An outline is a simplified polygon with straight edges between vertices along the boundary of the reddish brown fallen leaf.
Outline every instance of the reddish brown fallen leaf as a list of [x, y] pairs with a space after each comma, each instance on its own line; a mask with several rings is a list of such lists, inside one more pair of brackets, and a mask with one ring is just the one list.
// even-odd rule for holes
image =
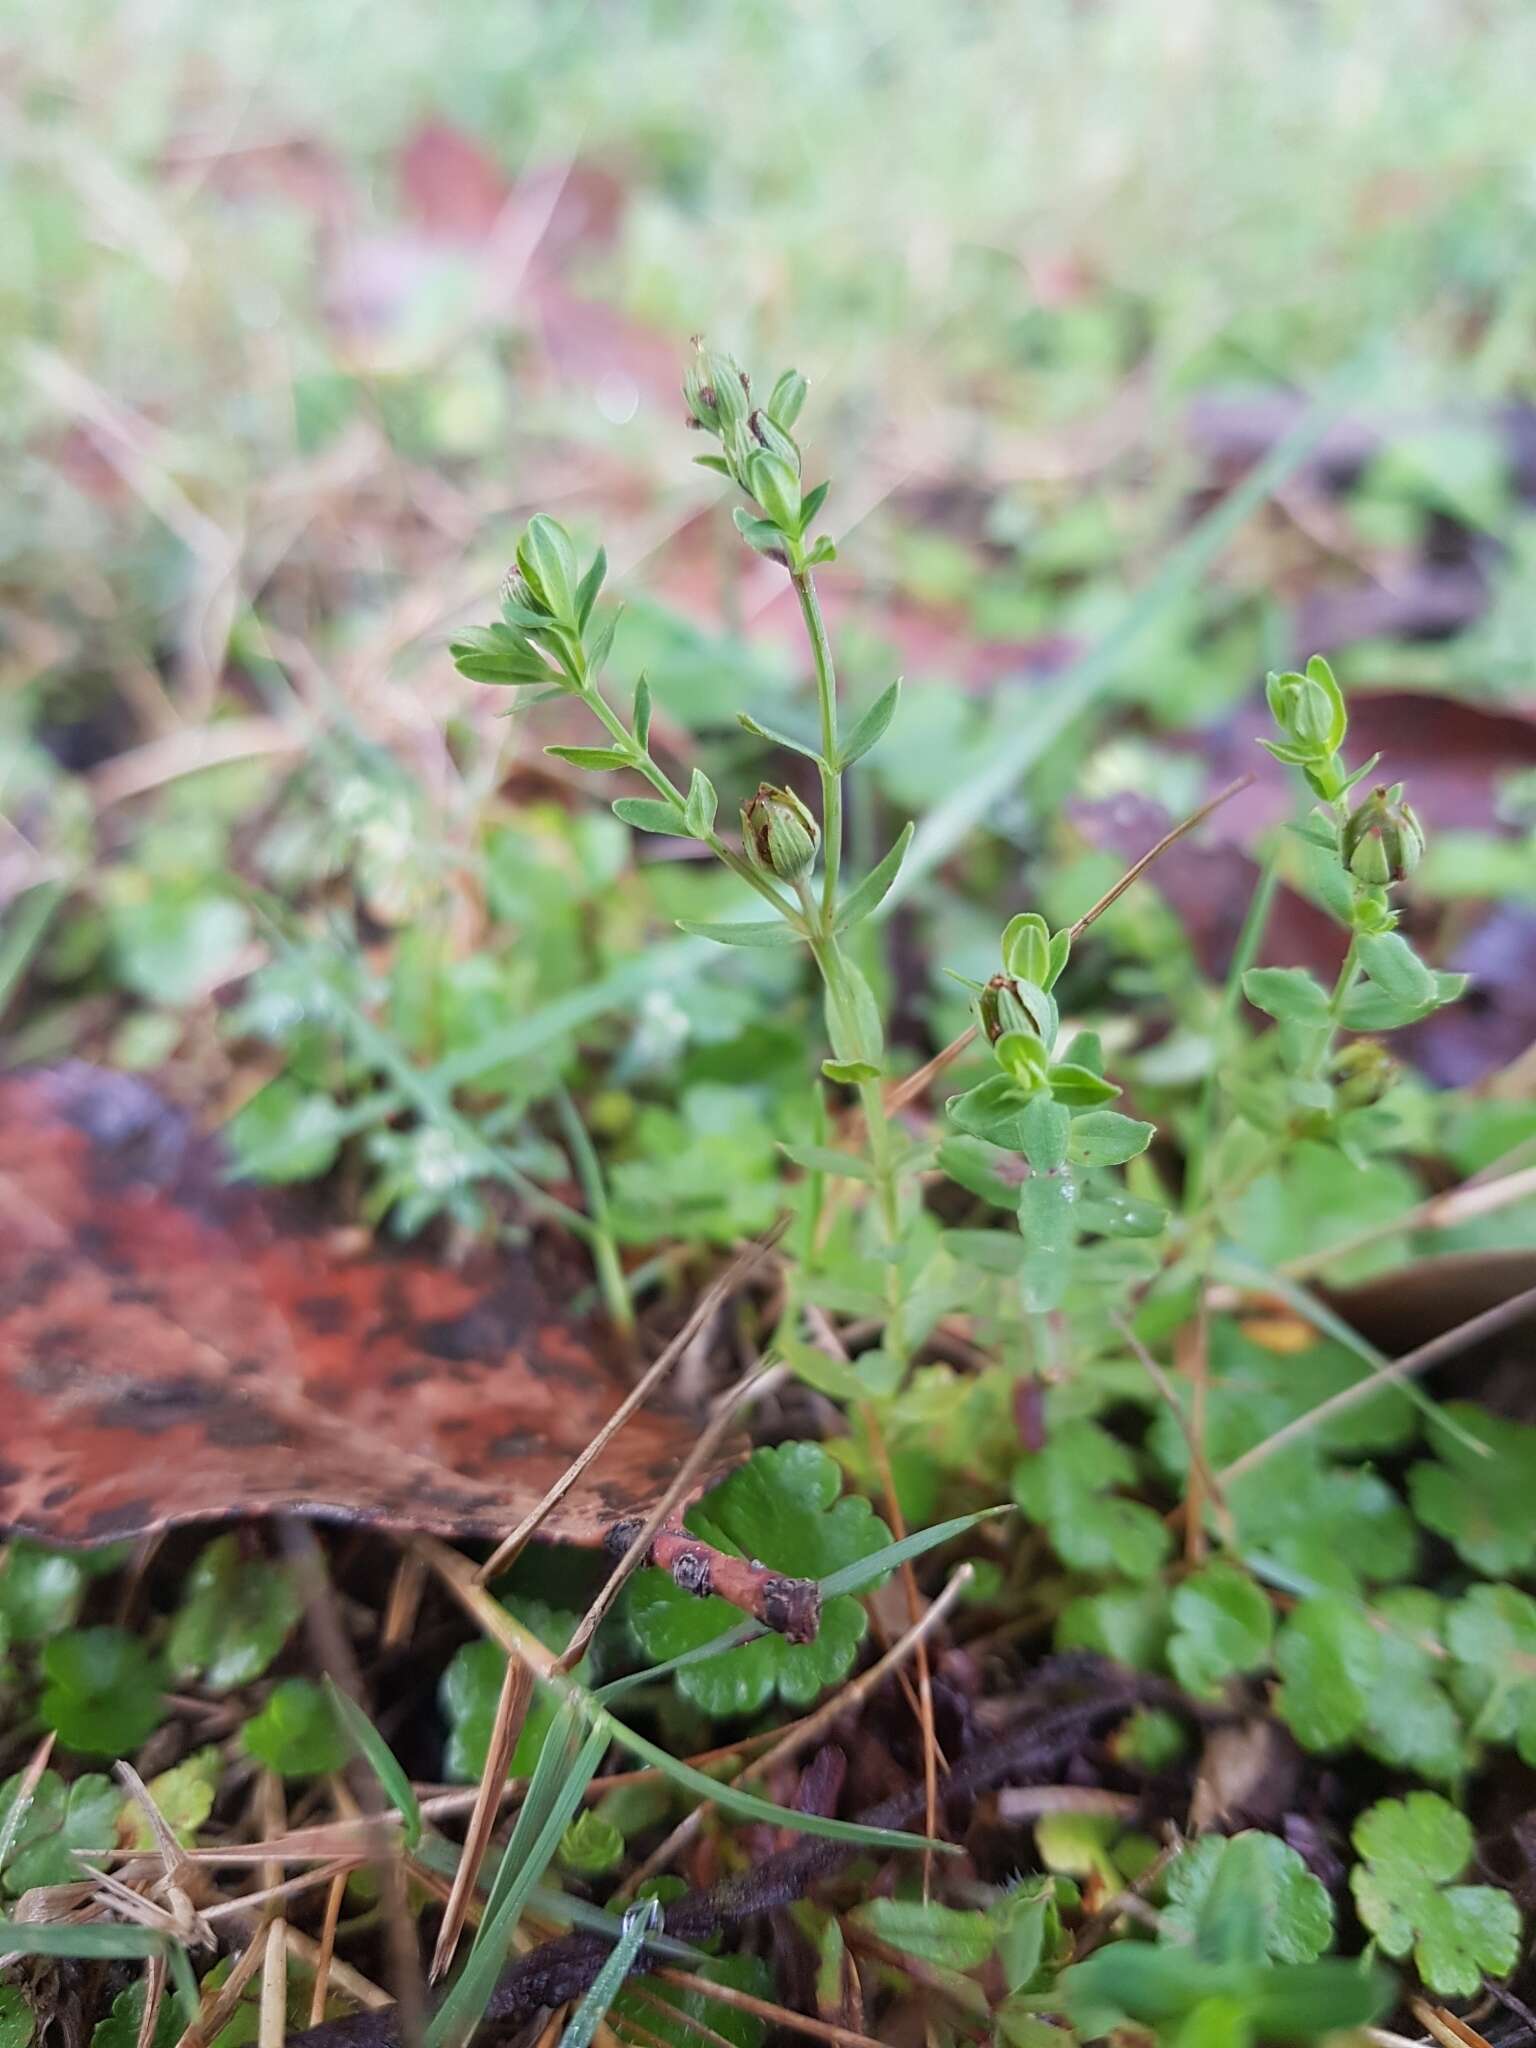
[[[549, 1307], [524, 1256], [499, 1252], [489, 1273], [446, 1269], [421, 1256], [343, 1255], [333, 1234], [300, 1226], [290, 1205], [223, 1181], [220, 1152], [142, 1081], [75, 1065], [0, 1078], [0, 1525], [57, 1544], [91, 1544], [193, 1519], [283, 1511], [457, 1536], [500, 1534], [532, 1507], [618, 1404], [625, 1390], [594, 1351], [589, 1330]], [[653, 1505], [698, 1433], [695, 1420], [659, 1401], [629, 1421], [540, 1530], [548, 1538], [589, 1545]], [[730, 1444], [700, 1485], [711, 1483], [740, 1453]]]

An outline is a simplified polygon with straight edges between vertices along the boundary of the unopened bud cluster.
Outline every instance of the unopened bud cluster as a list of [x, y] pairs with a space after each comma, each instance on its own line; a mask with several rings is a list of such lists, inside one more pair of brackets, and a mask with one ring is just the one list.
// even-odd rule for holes
[[1348, 817], [1342, 832], [1342, 849], [1348, 869], [1357, 880], [1376, 889], [1404, 881], [1418, 865], [1425, 847], [1424, 831], [1415, 813], [1403, 798], [1403, 784], [1376, 787]]
[[1418, 865], [1426, 845], [1422, 825], [1403, 795], [1403, 784], [1378, 785], [1351, 810], [1348, 796], [1375, 768], [1379, 755], [1352, 773], [1347, 770], [1341, 752], [1349, 724], [1344, 699], [1327, 661], [1314, 655], [1304, 672], [1271, 673], [1267, 681], [1267, 700], [1281, 738], [1261, 742], [1277, 758], [1300, 768], [1311, 788], [1330, 808], [1320, 814], [1328, 820], [1341, 862], [1356, 890], [1355, 928], [1361, 930], [1389, 928], [1396, 921], [1384, 893], [1406, 879]]
[[755, 401], [750, 377], [728, 354], [699, 345], [696, 359], [684, 378], [684, 394], [693, 425], [719, 439], [722, 453], [695, 458], [701, 464], [731, 478], [755, 503], [756, 511], [737, 506], [734, 515], [739, 530], [752, 548], [796, 573], [834, 557], [833, 543], [823, 538], [807, 549], [805, 532], [826, 494], [825, 484], [806, 492], [803, 488], [801, 452], [791, 432], [807, 393], [806, 379], [795, 369], [781, 374], [765, 404]]

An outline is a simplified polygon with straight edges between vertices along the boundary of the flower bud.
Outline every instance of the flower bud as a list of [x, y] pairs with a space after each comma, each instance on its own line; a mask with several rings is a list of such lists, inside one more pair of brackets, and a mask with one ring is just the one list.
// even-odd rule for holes
[[505, 573], [500, 588], [500, 600], [504, 609], [509, 607], [547, 615], [547, 608], [542, 599], [526, 580], [517, 565], [513, 564]]
[[1337, 1054], [1334, 1063], [1337, 1080], [1337, 1100], [1341, 1109], [1366, 1107], [1377, 1103], [1393, 1084], [1401, 1070], [1398, 1064], [1377, 1040], [1366, 1038], [1351, 1042]]
[[795, 882], [807, 874], [815, 862], [820, 840], [819, 826], [805, 804], [791, 791], [763, 783], [741, 811], [742, 839], [752, 859], [763, 869], [786, 881]]
[[1377, 787], [1350, 815], [1343, 828], [1343, 856], [1352, 876], [1371, 887], [1383, 888], [1407, 878], [1418, 864], [1425, 847], [1425, 836], [1415, 813], [1402, 798], [1402, 784]]
[[1308, 755], [1322, 760], [1338, 752], [1347, 732], [1347, 715], [1342, 694], [1327, 662], [1320, 656], [1313, 656], [1305, 674], [1295, 672], [1271, 673], [1267, 680], [1266, 693], [1271, 714], [1288, 741]]
[[748, 381], [745, 374], [730, 356], [699, 344], [695, 362], [684, 376], [684, 395], [695, 420], [710, 432], [723, 433], [732, 426], [745, 423], [750, 406]]
[[788, 463], [764, 449], [757, 449], [747, 458], [746, 479], [748, 486], [768, 519], [784, 533], [797, 536], [800, 527], [801, 497], [798, 477]]
[[1050, 932], [1045, 920], [1037, 913], [1023, 913], [1010, 920], [1003, 933], [1002, 950], [1004, 965], [1008, 975], [1030, 982], [1043, 989], [1048, 988], [1051, 981]]
[[991, 978], [982, 991], [978, 1003], [981, 1024], [990, 1043], [996, 1045], [1006, 1033], [1032, 1031], [1034, 1027], [1029, 1013], [1020, 998], [1016, 981], [1009, 976], [1000, 974]]
[[1021, 1089], [1032, 1094], [1049, 1085], [1049, 1065], [1047, 1051], [1043, 1042], [1033, 1030], [1017, 1031], [1011, 1030], [1003, 1033], [995, 1045], [995, 1052], [1001, 1066]]

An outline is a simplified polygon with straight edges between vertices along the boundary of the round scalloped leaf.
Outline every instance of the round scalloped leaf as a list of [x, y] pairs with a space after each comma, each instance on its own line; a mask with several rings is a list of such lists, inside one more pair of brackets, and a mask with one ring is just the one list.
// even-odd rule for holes
[[1327, 1889], [1307, 1868], [1301, 1857], [1280, 1838], [1253, 1830], [1234, 1837], [1207, 1836], [1185, 1847], [1169, 1868], [1166, 1879], [1167, 1901], [1162, 1913], [1162, 1928], [1171, 1938], [1195, 1940], [1200, 1930], [1202, 1911], [1222, 1869], [1241, 1855], [1244, 1884], [1261, 1887], [1260, 1916], [1266, 1958], [1277, 1963], [1308, 1963], [1322, 1955], [1332, 1944], [1335, 1914]]
[[1454, 1660], [1452, 1682], [1455, 1696], [1472, 1720], [1473, 1733], [1482, 1738], [1513, 1743], [1524, 1762], [1536, 1764], [1536, 1601], [1518, 1588], [1502, 1586], [1475, 1586], [1452, 1608], [1446, 1626], [1446, 1639]]
[[1311, 1751], [1340, 1747], [1354, 1736], [1367, 1716], [1381, 1667], [1380, 1637], [1356, 1602], [1341, 1595], [1323, 1594], [1301, 1601], [1278, 1632], [1273, 1659], [1282, 1681], [1274, 1704], [1302, 1746]]
[[[887, 1528], [860, 1495], [839, 1496], [840, 1469], [818, 1444], [792, 1443], [760, 1450], [692, 1510], [686, 1519], [693, 1532], [728, 1553], [754, 1558], [786, 1575], [818, 1579], [881, 1548], [891, 1540]], [[848, 1674], [868, 1623], [860, 1601], [844, 1596], [825, 1603], [816, 1641], [798, 1646], [771, 1634], [676, 1673], [677, 1689], [712, 1716], [723, 1718], [758, 1711], [777, 1694], [787, 1705], [805, 1706]], [[700, 1600], [680, 1589], [666, 1572], [651, 1569], [637, 1574], [630, 1592], [629, 1617], [642, 1651], [657, 1663], [702, 1645], [740, 1622], [739, 1611], [715, 1597]]]
[[1268, 1660], [1273, 1634], [1273, 1611], [1262, 1590], [1247, 1573], [1220, 1560], [1187, 1579], [1173, 1594], [1172, 1611], [1175, 1629], [1167, 1654], [1174, 1674], [1189, 1691], [1211, 1698], [1219, 1696], [1225, 1679], [1261, 1668]]
[[[55, 1771], [45, 1770], [14, 1837], [4, 1871], [3, 1890], [12, 1897], [33, 1888], [76, 1881], [83, 1873], [75, 1852], [105, 1852], [116, 1845], [116, 1830], [124, 1799], [116, 1785], [106, 1776], [90, 1772], [66, 1786]], [[20, 1771], [0, 1786], [0, 1834], [4, 1830], [25, 1775]]]
[[1470, 1997], [1480, 1989], [1483, 1972], [1502, 1975], [1514, 1966], [1520, 1950], [1520, 1915], [1512, 1897], [1492, 1886], [1455, 1884], [1474, 1851], [1473, 1831], [1467, 1817], [1436, 1793], [1416, 1792], [1403, 1799], [1380, 1800], [1357, 1820], [1351, 1838], [1362, 1861], [1351, 1873], [1351, 1887], [1362, 1923], [1374, 1934], [1385, 1953], [1398, 1958], [1411, 1952], [1420, 1974], [1430, 1988], [1445, 1996]]

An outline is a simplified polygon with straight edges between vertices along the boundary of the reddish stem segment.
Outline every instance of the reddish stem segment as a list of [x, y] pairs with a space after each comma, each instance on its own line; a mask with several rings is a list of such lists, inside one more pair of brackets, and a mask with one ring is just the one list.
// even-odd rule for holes
[[[679, 1588], [700, 1598], [714, 1596], [725, 1600], [792, 1643], [808, 1643], [816, 1638], [820, 1621], [820, 1592], [816, 1581], [785, 1576], [756, 1561], [731, 1556], [698, 1539], [677, 1523], [661, 1528], [652, 1544], [648, 1561], [669, 1572]], [[614, 1524], [604, 1542], [612, 1554], [622, 1556], [637, 1535], [640, 1522], [631, 1520]]]

